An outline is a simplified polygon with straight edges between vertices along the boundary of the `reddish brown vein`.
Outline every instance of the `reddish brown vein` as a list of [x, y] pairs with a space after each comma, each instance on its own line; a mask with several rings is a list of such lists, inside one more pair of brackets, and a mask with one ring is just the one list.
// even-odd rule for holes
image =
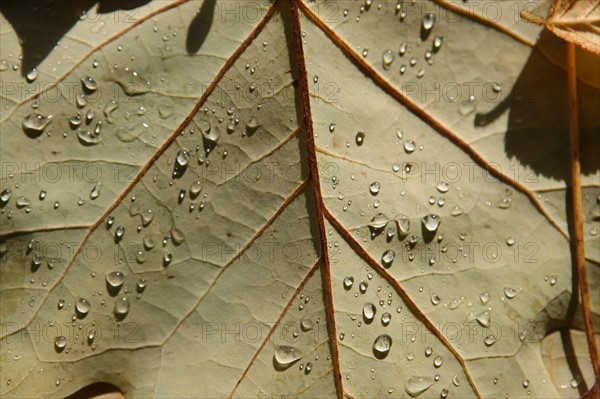
[[42, 226], [30, 229], [23, 229], [7, 230], [0, 233], [0, 239], [5, 240], [17, 236], [31, 234], [47, 232], [60, 231], [67, 230], [88, 229], [91, 227], [88, 223], [87, 225], [70, 225], [48, 226]]
[[337, 229], [340, 234], [348, 243], [367, 263], [390, 283], [399, 294], [415, 316], [431, 331], [433, 335], [451, 351], [462, 367], [473, 390], [479, 399], [483, 397], [478, 390], [469, 372], [465, 361], [446, 338], [435, 326], [423, 312], [419, 308], [417, 304], [411, 299], [409, 295], [395, 278], [388, 273], [361, 245], [343, 226], [327, 208], [324, 208], [324, 213], [331, 224]]
[[576, 71], [576, 62], [575, 45], [567, 42], [567, 57], [568, 97], [570, 132], [571, 189], [572, 222], [571, 233], [571, 247], [574, 260], [577, 267], [584, 323], [589, 352], [596, 380], [600, 380], [600, 360], [593, 327], [585, 260], [583, 218], [579, 137]]
[[[268, 10], [263, 18], [241, 44], [225, 63], [184, 121], [177, 127], [169, 137], [140, 170], [130, 183], [114, 202], [90, 228], [76, 249], [71, 259], [57, 280], [50, 288], [48, 292], [51, 292], [61, 282], [82, 249], [84, 244], [99, 225], [102, 224], [104, 219], [110, 214], [135, 186], [154, 163], [165, 151], [178, 136], [183, 128], [189, 123], [226, 73], [264, 27], [274, 13], [280, 0], [275, 0]], [[1, 337], [0, 339], [17, 333], [27, 327], [38, 313], [47, 299], [47, 297], [42, 302], [32, 317], [24, 326], [17, 330]]]
[[233, 389], [227, 398], [232, 398], [235, 392], [253, 365], [265, 346], [270, 340], [277, 327], [281, 322], [289, 309], [300, 292], [312, 276], [319, 266], [321, 259], [319, 259], [303, 279], [283, 309], [281, 313], [271, 328], [269, 332], [244, 370], [244, 371]]
[[405, 95], [379, 74], [375, 69], [353, 50], [351, 46], [344, 41], [339, 35], [328, 26], [304, 4], [300, 2], [300, 7], [311, 20], [314, 23], [326, 33], [326, 34], [359, 68], [379, 86], [431, 127], [449, 140], [472, 158], [477, 164], [499, 180], [511, 186], [526, 195], [538, 210], [548, 221], [553, 226], [568, 240], [568, 235], [562, 228], [549, 214], [531, 191], [524, 185], [499, 171], [498, 169], [493, 167], [485, 160], [481, 154], [472, 149], [470, 145], [435, 118], [427, 113], [426, 111]]
[[328, 326], [331, 336], [330, 344], [331, 348], [336, 389], [339, 399], [343, 399], [343, 389], [339, 356], [333, 299], [330, 264], [329, 259], [323, 209], [323, 198], [321, 192], [312, 119], [310, 104], [310, 97], [301, 31], [298, 3], [303, 4], [298, 0], [290, 0], [295, 51], [298, 65], [299, 83], [307, 138], [310, 173], [315, 201], [316, 215], [319, 228], [321, 247], [321, 254], [324, 260], [324, 267], [322, 271], [322, 276], [325, 295], [325, 302]]
[[241, 250], [237, 251], [235, 255], [222, 267], [212, 282], [203, 295], [202, 294], [191, 308], [174, 327], [171, 332], [167, 336], [163, 344], [167, 341], [170, 337], [179, 327], [193, 312], [200, 304], [216, 284], [225, 271], [240, 257], [245, 254], [247, 250], [265, 231], [281, 214], [286, 208], [302, 191], [308, 185], [308, 180], [304, 180], [282, 204], [265, 223], [248, 241]]

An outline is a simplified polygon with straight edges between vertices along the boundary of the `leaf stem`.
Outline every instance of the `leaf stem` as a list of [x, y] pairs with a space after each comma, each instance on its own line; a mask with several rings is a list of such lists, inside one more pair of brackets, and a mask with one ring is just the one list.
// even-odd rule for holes
[[571, 249], [574, 261], [577, 267], [584, 322], [587, 341], [596, 380], [600, 380], [600, 361], [593, 329], [585, 261], [584, 242], [581, 178], [578, 111], [577, 96], [576, 63], [575, 45], [567, 42], [567, 70], [568, 92], [569, 122], [570, 143], [571, 185], [572, 224], [571, 229]]

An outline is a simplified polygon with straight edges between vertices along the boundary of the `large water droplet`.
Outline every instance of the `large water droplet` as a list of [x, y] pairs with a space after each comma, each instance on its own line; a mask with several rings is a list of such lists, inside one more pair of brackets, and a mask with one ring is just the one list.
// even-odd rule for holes
[[187, 152], [184, 148], [178, 152], [178, 153], [176, 157], [176, 162], [179, 167], [182, 168], [187, 166], [189, 162], [190, 158], [188, 151]]
[[91, 306], [91, 305], [87, 299], [81, 297], [77, 299], [76, 304], [76, 310], [78, 314], [79, 317], [84, 317], [89, 313]]
[[491, 316], [489, 312], [490, 311], [485, 311], [476, 315], [475, 318], [482, 327], [489, 327], [491, 322]]
[[373, 353], [377, 359], [383, 359], [388, 356], [390, 349], [392, 345], [392, 339], [388, 334], [383, 334], [378, 336], [375, 340], [373, 344]]
[[370, 303], [366, 303], [363, 307], [363, 319], [364, 319], [366, 323], [371, 323], [373, 320], [376, 313], [376, 308], [374, 304]]
[[387, 250], [383, 253], [382, 258], [382, 265], [385, 267], [390, 267], [392, 264], [395, 258], [395, 252], [392, 250]]
[[370, 184], [369, 189], [370, 193], [373, 195], [377, 195], [379, 192], [381, 187], [379, 182], [374, 182]]
[[427, 215], [421, 219], [422, 223], [423, 226], [425, 230], [431, 233], [435, 233], [437, 230], [441, 222], [439, 216], [438, 216], [434, 214], [429, 214]]
[[212, 129], [211, 123], [207, 121], [203, 121], [201, 127], [202, 134], [208, 147], [206, 149], [208, 153], [217, 143], [220, 137], [220, 133], [216, 129]]
[[416, 149], [416, 144], [411, 140], [406, 140], [404, 143], [404, 148], [406, 152], [407, 153], [411, 153], [415, 151]]
[[386, 227], [388, 222], [389, 222], [389, 218], [385, 215], [382, 213], [378, 213], [373, 217], [368, 225], [373, 234], [379, 233]]
[[65, 348], [68, 342], [67, 337], [60, 335], [62, 336], [59, 336], [55, 337], [54, 343], [55, 349], [58, 352], [62, 352]]
[[304, 316], [301, 320], [301, 329], [304, 331], [309, 331], [313, 329], [314, 325], [312, 318], [309, 316]]
[[9, 189], [4, 189], [0, 195], [0, 201], [2, 204], [6, 204], [10, 199], [12, 195], [12, 191]]
[[386, 70], [390, 69], [391, 65], [394, 61], [395, 57], [392, 51], [388, 49], [383, 52], [382, 59], [383, 68]]
[[81, 79], [84, 90], [85, 90], [90, 93], [96, 91], [98, 87], [98, 85], [96, 81], [90, 76], [87, 76]]
[[99, 197], [100, 193], [100, 191], [101, 183], [97, 183], [93, 188], [90, 193], [90, 195], [89, 195], [91, 200], [94, 200]]
[[442, 366], [443, 362], [443, 357], [438, 355], [438, 356], [435, 357], [433, 361], [434, 367], [438, 368]]
[[107, 287], [111, 295], [115, 295], [119, 291], [122, 286], [124, 282], [125, 276], [122, 272], [118, 271], [114, 271], [106, 274], [106, 281]]
[[422, 26], [424, 30], [429, 30], [433, 27], [435, 20], [435, 15], [431, 13], [428, 13], [424, 15], [422, 23]]
[[295, 348], [291, 346], [283, 345], [281, 346], [276, 346], [274, 357], [274, 361], [276, 368], [280, 371], [284, 370], [288, 368], [296, 362], [302, 357], [301, 353]]
[[426, 391], [433, 385], [434, 381], [432, 378], [426, 377], [420, 377], [414, 376], [409, 378], [409, 379], [405, 381], [405, 391], [412, 397], [419, 397], [422, 393]]
[[352, 276], [348, 276], [344, 278], [343, 283], [345, 289], [348, 290], [352, 288], [354, 282], [354, 278]]
[[504, 288], [504, 292], [505, 296], [509, 299], [511, 299], [513, 298], [519, 294], [519, 290], [510, 287], [506, 287]]
[[356, 144], [360, 146], [364, 143], [365, 135], [365, 133], [361, 131], [360, 131], [356, 133], [355, 140]]
[[26, 134], [33, 136], [38, 136], [43, 133], [45, 129], [52, 120], [52, 115], [44, 116], [37, 113], [33, 113], [25, 116], [22, 122], [22, 127]]
[[92, 132], [88, 130], [82, 130], [78, 131], [77, 136], [80, 142], [85, 145], [94, 145], [98, 144], [101, 140], [100, 136], [94, 132]]
[[118, 320], [121, 320], [125, 318], [129, 312], [130, 308], [130, 303], [127, 299], [126, 297], [122, 297], [122, 298], [116, 301], [114, 307], [113, 312], [115, 316]]
[[442, 35], [438, 35], [434, 37], [433, 45], [434, 49], [438, 49], [442, 46], [443, 42], [443, 37]]

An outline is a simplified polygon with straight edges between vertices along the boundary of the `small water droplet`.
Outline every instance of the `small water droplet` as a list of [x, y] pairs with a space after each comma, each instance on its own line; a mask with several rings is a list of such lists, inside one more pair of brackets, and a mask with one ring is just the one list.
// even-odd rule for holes
[[497, 340], [496, 336], [492, 335], [489, 335], [484, 338], [484, 344], [489, 347], [490, 346], [492, 346]]
[[442, 46], [443, 42], [443, 37], [442, 35], [438, 35], [434, 37], [433, 45], [434, 49], [438, 49]]
[[357, 145], [361, 146], [364, 142], [365, 137], [365, 133], [363, 131], [359, 131], [356, 133], [355, 140]]
[[519, 294], [519, 291], [516, 289], [510, 287], [506, 287], [504, 288], [504, 292], [505, 296], [509, 299], [511, 299], [513, 298]]
[[96, 91], [98, 87], [98, 85], [96, 81], [90, 76], [87, 76], [81, 79], [84, 90], [85, 90], [90, 93]]
[[123, 297], [116, 301], [113, 310], [113, 312], [115, 316], [118, 320], [121, 320], [125, 318], [129, 312], [130, 308], [130, 303], [126, 297]]
[[344, 287], [346, 290], [350, 290], [352, 287], [354, 282], [354, 278], [352, 276], [348, 276], [344, 278], [343, 283]]
[[382, 256], [382, 265], [387, 268], [391, 266], [395, 258], [395, 253], [393, 250], [389, 250], [389, 249], [385, 251]]
[[443, 357], [438, 355], [434, 358], [433, 363], [434, 367], [438, 368], [442, 366], [443, 362]]
[[434, 214], [429, 214], [427, 215], [421, 219], [423, 227], [429, 232], [434, 234], [437, 230], [441, 222], [440, 217]]
[[124, 273], [118, 271], [114, 271], [106, 274], [105, 279], [106, 279], [106, 283], [110, 293], [114, 295], [119, 291], [122, 286], [124, 282], [125, 277]]
[[388, 312], [386, 312], [382, 314], [381, 318], [381, 322], [383, 326], [387, 326], [390, 324], [391, 320], [391, 314]]
[[369, 189], [370, 193], [373, 195], [377, 195], [379, 192], [381, 187], [379, 182], [374, 182], [370, 184]]
[[410, 154], [416, 150], [416, 145], [414, 141], [410, 140], [406, 140], [404, 143], [404, 148], [406, 152]]

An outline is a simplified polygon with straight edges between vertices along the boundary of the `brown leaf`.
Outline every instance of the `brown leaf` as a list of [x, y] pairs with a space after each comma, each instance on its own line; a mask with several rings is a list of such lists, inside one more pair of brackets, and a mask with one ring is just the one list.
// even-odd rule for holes
[[554, 0], [549, 16], [546, 23], [546, 27], [555, 34], [565, 40], [573, 43], [588, 51], [600, 54], [600, 1], [594, 0]]

